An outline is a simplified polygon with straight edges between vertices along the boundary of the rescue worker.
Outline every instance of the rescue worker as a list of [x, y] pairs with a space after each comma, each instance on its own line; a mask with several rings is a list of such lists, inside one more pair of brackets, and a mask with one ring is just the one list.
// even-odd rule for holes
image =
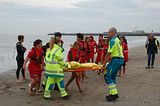
[[[78, 42], [75, 42], [70, 49], [67, 56], [67, 60], [68, 62], [73, 61], [78, 61], [79, 58], [78, 53], [78, 49], [79, 47]], [[75, 79], [77, 87], [78, 87], [79, 91], [79, 92], [83, 92], [81, 87], [80, 84], [79, 72], [75, 72], [73, 71], [71, 76], [65, 87], [66, 89], [67, 90], [68, 90], [68, 86], [71, 84], [74, 79]]]
[[104, 63], [105, 61], [105, 57], [108, 51], [108, 44], [109, 40], [110, 39], [107, 38], [103, 39], [103, 50], [102, 48], [103, 51], [101, 57], [101, 63], [104, 64], [106, 63]]
[[[43, 55], [44, 51], [42, 49], [42, 40], [38, 39], [34, 41], [33, 46], [33, 47], [29, 52], [24, 62], [23, 66], [24, 70], [26, 69], [26, 65], [29, 60], [28, 70], [30, 75], [30, 77], [29, 92], [28, 92], [31, 96], [35, 94], [40, 94], [41, 92], [41, 88], [40, 86], [41, 82], [41, 78], [42, 72], [44, 69], [44, 57]], [[33, 89], [36, 88], [36, 92], [34, 94]]]
[[47, 78], [47, 81], [44, 93], [44, 98], [46, 99], [50, 99], [51, 97], [51, 93], [52, 89], [56, 82], [57, 84], [61, 94], [61, 97], [65, 98], [63, 99], [68, 99], [69, 97], [65, 89], [64, 84], [64, 75], [63, 68], [67, 67], [68, 66], [64, 61], [62, 52], [62, 48], [56, 44], [55, 43], [55, 39], [53, 36], [50, 41], [50, 48], [48, 49], [47, 50], [45, 59], [46, 61], [45, 73]]
[[90, 62], [90, 55], [91, 51], [90, 46], [90, 37], [88, 36], [85, 37], [86, 49], [86, 62]]
[[[64, 52], [63, 43], [64, 43], [62, 39], [60, 38], [62, 38], [62, 34], [59, 32], [55, 32], [55, 37], [54, 35], [55, 39], [55, 44], [56, 44], [62, 48], [62, 52]], [[55, 83], [55, 85], [54, 90], [59, 91], [57, 83]]]
[[101, 33], [99, 36], [99, 40], [96, 50], [97, 51], [96, 64], [101, 64], [101, 56], [103, 52], [103, 44], [104, 46], [103, 41], [103, 35]]
[[[107, 101], [110, 102], [115, 101], [118, 97], [119, 99], [118, 91], [116, 85], [116, 78], [118, 70], [119, 70], [124, 63], [124, 61], [122, 47], [120, 40], [117, 37], [117, 32], [116, 28], [112, 27], [111, 27], [108, 32], [110, 34], [108, 35], [110, 39], [109, 44], [108, 52], [106, 56], [106, 61], [108, 61], [111, 56], [111, 59], [107, 66], [106, 67], [107, 72], [104, 76], [104, 77], [109, 89], [109, 96], [106, 96]], [[105, 63], [103, 66], [105, 67]]]
[[[79, 52], [78, 56], [79, 54], [79, 58], [78, 62], [81, 63], [85, 63], [86, 61], [86, 56], [87, 48], [86, 50], [87, 46], [87, 45], [84, 40], [84, 35], [80, 33], [78, 33], [77, 36], [77, 41], [79, 45], [79, 51], [77, 52]], [[84, 82], [84, 78], [89, 78], [85, 75], [85, 71], [81, 72], [81, 76], [80, 74], [82, 81], [81, 80], [82, 84]]]
[[[55, 39], [54, 43], [58, 45], [58, 46], [62, 48], [62, 52], [64, 51], [64, 48], [62, 47], [64, 42], [63, 41], [61, 38], [62, 38], [62, 34], [59, 32], [55, 32], [55, 37], [54, 35]], [[44, 88], [45, 88], [47, 77], [44, 75], [42, 86]], [[58, 86], [55, 82], [54, 90], [59, 91]]]
[[153, 68], [154, 68], [154, 66], [155, 54], [158, 53], [159, 41], [155, 38], [153, 34], [150, 34], [148, 37], [148, 41], [147, 41], [145, 46], [147, 50], [148, 58], [148, 63], [146, 69]]
[[95, 48], [97, 48], [97, 44], [95, 40], [94, 39], [94, 38], [91, 34], [90, 38], [89, 47], [90, 47], [89, 60], [91, 59], [91, 62], [94, 63], [94, 55], [96, 52], [95, 53]]
[[[106, 63], [105, 58], [107, 54], [108, 49], [108, 45], [109, 39], [107, 38], [105, 39], [103, 39], [103, 46], [101, 54], [101, 62], [102, 64], [106, 64], [105, 61]], [[103, 71], [102, 70], [98, 70], [97, 73], [99, 76]], [[109, 61], [108, 59], [107, 63]]]
[[[123, 36], [121, 36], [120, 39], [122, 45], [124, 58], [124, 63], [122, 68], [121, 66], [121, 68], [119, 72], [119, 76], [121, 77], [125, 77], [126, 71], [126, 64], [128, 61], [128, 48], [127, 39]], [[123, 70], [121, 69], [123, 68]]]

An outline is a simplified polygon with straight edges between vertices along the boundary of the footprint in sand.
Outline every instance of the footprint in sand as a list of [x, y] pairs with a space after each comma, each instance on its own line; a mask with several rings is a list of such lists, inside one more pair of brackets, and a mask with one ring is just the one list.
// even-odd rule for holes
[[9, 92], [9, 88], [12, 88], [10, 86], [3, 82], [4, 83], [0, 83], [0, 93], [2, 93]]

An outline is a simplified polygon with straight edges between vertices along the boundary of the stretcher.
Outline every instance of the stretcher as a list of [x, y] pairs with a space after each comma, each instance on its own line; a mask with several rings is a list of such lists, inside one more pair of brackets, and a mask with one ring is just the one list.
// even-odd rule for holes
[[64, 72], [76, 72], [89, 71], [94, 71], [101, 70], [103, 68], [100, 66], [98, 67], [86, 68], [82, 68], [70, 69], [64, 69]]

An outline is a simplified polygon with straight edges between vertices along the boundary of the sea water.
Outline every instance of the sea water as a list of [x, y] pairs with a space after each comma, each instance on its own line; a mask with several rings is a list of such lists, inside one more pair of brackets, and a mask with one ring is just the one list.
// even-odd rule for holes
[[[1, 34], [0, 37], [0, 72], [2, 72], [7, 71], [12, 69], [16, 69], [17, 66], [16, 61], [16, 54], [17, 56], [16, 50], [17, 36], [19, 35], [13, 35]], [[45, 45], [49, 40], [51, 36], [47, 35], [25, 35], [24, 43], [23, 44], [27, 49], [27, 50], [25, 54], [25, 58], [28, 52], [33, 46], [33, 44], [34, 40], [39, 39], [41, 39], [43, 41], [43, 45]], [[146, 39], [146, 37], [142, 36], [131, 36], [129, 37], [127, 36], [128, 43], [129, 49], [140, 46], [144, 46]], [[76, 40], [76, 36], [63, 36], [62, 38], [64, 42], [64, 44], [63, 46], [65, 50], [64, 53], [64, 58], [66, 61], [66, 58], [68, 51], [70, 47], [70, 44], [73, 44]], [[96, 36], [95, 35], [95, 40], [98, 41], [98, 37]]]

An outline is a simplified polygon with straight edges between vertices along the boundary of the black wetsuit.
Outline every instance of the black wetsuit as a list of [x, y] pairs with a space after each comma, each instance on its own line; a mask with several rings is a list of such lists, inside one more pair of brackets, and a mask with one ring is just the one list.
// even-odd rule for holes
[[17, 67], [16, 76], [18, 80], [19, 78], [19, 76], [20, 70], [24, 79], [25, 78], [24, 69], [23, 68], [24, 58], [24, 54], [26, 50], [26, 48], [24, 48], [21, 42], [17, 42], [16, 46], [17, 52], [17, 58], [16, 56], [17, 63]]

